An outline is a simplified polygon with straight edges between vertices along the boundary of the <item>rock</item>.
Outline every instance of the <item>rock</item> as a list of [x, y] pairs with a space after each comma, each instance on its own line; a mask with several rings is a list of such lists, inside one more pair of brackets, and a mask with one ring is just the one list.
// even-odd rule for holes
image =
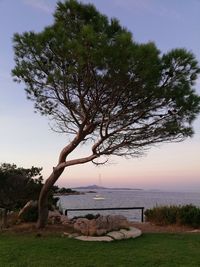
[[60, 218], [60, 220], [63, 225], [67, 225], [70, 224], [70, 221], [67, 216], [63, 215], [61, 215]]
[[115, 240], [120, 240], [124, 239], [125, 235], [121, 232], [119, 231], [114, 231], [107, 233], [107, 237], [108, 236]]
[[107, 215], [107, 219], [109, 226], [109, 230], [116, 230], [114, 231], [121, 229], [129, 229], [129, 223], [125, 216], [119, 215], [109, 215], [108, 217]]
[[61, 215], [59, 211], [57, 210], [52, 210], [54, 211], [49, 210], [48, 217], [50, 218], [56, 216], [62, 217], [61, 216]]
[[123, 228], [127, 229], [129, 228], [129, 224], [127, 220], [124, 216], [118, 215], [114, 215], [102, 216], [102, 215], [95, 219], [89, 220], [86, 218], [78, 218], [74, 223], [74, 230], [79, 232], [84, 235], [88, 236], [100, 236], [105, 235], [105, 234], [114, 230], [116, 231]]
[[141, 235], [142, 234], [141, 230], [134, 227], [130, 227], [130, 230], [121, 229], [120, 232], [121, 233], [124, 235], [124, 239], [135, 238]]
[[74, 238], [76, 238], [76, 239], [84, 241], [102, 241], [109, 242], [114, 240], [110, 237], [108, 236], [101, 236], [97, 237], [91, 236], [79, 236]]
[[89, 220], [85, 218], [78, 218], [74, 224], [74, 230], [75, 230], [81, 233], [82, 234], [87, 236], [89, 233]]
[[196, 229], [187, 231], [188, 232], [195, 233], [199, 233], [200, 231], [199, 229]]
[[94, 219], [90, 220], [89, 219], [88, 228], [88, 235], [92, 236], [96, 235], [97, 231], [96, 220]]
[[135, 238], [141, 235], [142, 234], [141, 230], [137, 229], [138, 228], [131, 227], [130, 230], [127, 230], [123, 229], [119, 231], [113, 231], [106, 234], [108, 235], [104, 236], [95, 236], [97, 237], [91, 236], [76, 236], [75, 238], [79, 240], [86, 241], [104, 241], [108, 242], [116, 240], [128, 239], [129, 238]]
[[[98, 234], [97, 235], [103, 234], [107, 232], [113, 231], [114, 230], [118, 230], [124, 228], [129, 228], [129, 224], [126, 218], [127, 217], [125, 217], [121, 215], [109, 215], [105, 216], [99, 216], [96, 220], [96, 226]], [[100, 231], [101, 230], [103, 231]]]
[[67, 232], [62, 232], [64, 233], [60, 236], [65, 237], [67, 236], [68, 238], [71, 234]]
[[73, 234], [69, 234], [68, 237], [71, 238], [75, 238], [81, 235], [77, 234], [79, 233], [71, 233]]
[[107, 216], [104, 216], [100, 215], [96, 220], [96, 228], [99, 229], [109, 229], [108, 220], [107, 221]]
[[141, 230], [137, 229], [138, 228], [131, 227], [130, 230], [121, 229], [120, 231], [113, 231], [106, 234], [108, 235], [100, 236], [95, 236], [97, 237], [91, 236], [79, 236], [75, 237], [76, 239], [84, 241], [106, 241], [108, 242], [116, 240], [120, 240], [124, 239], [135, 238], [141, 235], [142, 234]]
[[61, 222], [61, 215], [59, 211], [57, 210], [53, 210], [55, 211], [49, 211], [48, 216], [49, 223], [54, 224], [60, 224]]
[[97, 229], [96, 231], [96, 235], [99, 236], [105, 235], [108, 231], [108, 229]]
[[[116, 240], [120, 240], [124, 239], [135, 238], [141, 235], [142, 234], [141, 230], [137, 229], [138, 228], [131, 227], [130, 230], [121, 229], [120, 231], [113, 231], [106, 234], [108, 235], [102, 236], [95, 236], [97, 237], [91, 236], [75, 236], [76, 239], [84, 241], [104, 241], [108, 242]], [[69, 237], [71, 237], [70, 235]]]

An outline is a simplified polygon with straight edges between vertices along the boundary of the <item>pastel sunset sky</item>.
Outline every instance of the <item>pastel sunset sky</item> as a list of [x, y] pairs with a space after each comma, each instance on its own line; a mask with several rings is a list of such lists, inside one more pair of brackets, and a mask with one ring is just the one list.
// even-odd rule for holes
[[[52, 169], [57, 163], [59, 153], [69, 140], [69, 136], [61, 135], [51, 131], [48, 123], [48, 119], [34, 113], [33, 103], [25, 99], [24, 84], [14, 83], [11, 74], [11, 70], [14, 66], [12, 43], [13, 34], [32, 30], [37, 32], [53, 22], [53, 14], [57, 0], [0, 0], [0, 162], [14, 163], [19, 166], [28, 167], [34, 166], [43, 167], [44, 180], [51, 173]], [[58, 182], [59, 186], [73, 187], [83, 185], [98, 184], [100, 175], [103, 186], [124, 187], [181, 191], [195, 191], [200, 192], [200, 115], [194, 124], [195, 133], [194, 137], [181, 143], [165, 144], [152, 148], [145, 157], [137, 159], [127, 159], [112, 157], [108, 165], [101, 167], [96, 167], [91, 163], [79, 166], [74, 166], [66, 170]], [[82, 0], [83, 3], [93, 3], [99, 11], [110, 17], [115, 17], [119, 19], [122, 25], [132, 32], [134, 41], [144, 43], [152, 40], [163, 54], [173, 48], [183, 47], [193, 52], [200, 63], [200, 0], [194, 0], [105, 0]], [[88, 154], [88, 147], [82, 147], [72, 155], [73, 159]], [[195, 86], [196, 90], [200, 95], [200, 77]]]

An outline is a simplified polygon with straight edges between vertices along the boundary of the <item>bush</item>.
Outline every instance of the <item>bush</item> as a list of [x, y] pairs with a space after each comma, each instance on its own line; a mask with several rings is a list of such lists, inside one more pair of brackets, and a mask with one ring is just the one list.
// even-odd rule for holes
[[37, 206], [33, 206], [31, 207], [27, 210], [27, 211], [22, 214], [21, 219], [22, 221], [27, 222], [36, 222], [38, 218], [38, 208]]
[[97, 215], [92, 214], [88, 214], [84, 216], [86, 217], [85, 218], [89, 219], [88, 220], [96, 219], [101, 215], [99, 214], [95, 214]]
[[178, 208], [177, 206], [157, 206], [159, 207], [155, 207], [152, 209], [147, 209], [145, 212], [145, 217], [146, 221], [149, 221], [154, 223], [158, 225], [166, 225], [175, 224], [177, 216]]
[[85, 218], [89, 220], [96, 219], [101, 215], [99, 214], [95, 214], [97, 215], [91, 214], [87, 214], [84, 216], [76, 216], [71, 219], [74, 220], [75, 220], [79, 218]]
[[186, 205], [184, 206], [163, 206], [155, 207], [151, 209], [147, 209], [145, 212], [145, 220], [154, 223], [158, 225], [169, 225], [174, 224], [185, 225], [195, 227], [200, 227], [200, 208], [197, 207], [193, 205]]
[[193, 205], [186, 205], [182, 207], [179, 210], [177, 218], [177, 223], [181, 225], [186, 225], [194, 227], [199, 227], [200, 225], [200, 209]]

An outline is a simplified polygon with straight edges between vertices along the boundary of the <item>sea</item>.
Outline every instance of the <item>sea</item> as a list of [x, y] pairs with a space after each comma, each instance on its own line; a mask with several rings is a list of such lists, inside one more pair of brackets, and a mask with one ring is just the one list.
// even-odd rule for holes
[[[136, 190], [95, 190], [95, 193], [84, 192], [84, 194], [76, 195], [64, 195], [59, 197], [59, 201], [57, 203], [60, 211], [64, 214], [66, 209], [93, 209], [104, 208], [139, 207], [144, 207], [144, 210], [157, 206], [168, 205], [181, 205], [192, 204], [200, 207], [200, 193], [188, 192], [168, 192], [158, 191]], [[72, 219], [75, 216], [83, 216], [87, 214], [100, 214], [104, 215], [117, 214], [123, 215], [131, 221], [141, 221], [141, 210], [111, 210], [105, 211], [98, 210], [94, 211], [68, 211], [67, 216]], [[96, 195], [100, 196], [105, 199], [97, 200], [94, 199]]]

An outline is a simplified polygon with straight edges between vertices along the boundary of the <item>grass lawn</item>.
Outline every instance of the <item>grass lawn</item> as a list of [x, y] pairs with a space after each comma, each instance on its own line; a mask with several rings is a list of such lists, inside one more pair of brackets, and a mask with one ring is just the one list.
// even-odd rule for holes
[[196, 233], [190, 234], [162, 234], [143, 234], [140, 238], [113, 242], [109, 243], [101, 242], [85, 242], [58, 236], [36, 237], [32, 235], [6, 234], [0, 234], [0, 267], [57, 267], [61, 266], [64, 267], [106, 267], [110, 266], [115, 267], [151, 267], [171, 267], [175, 266], [184, 267], [196, 267], [200, 266], [200, 234]]

